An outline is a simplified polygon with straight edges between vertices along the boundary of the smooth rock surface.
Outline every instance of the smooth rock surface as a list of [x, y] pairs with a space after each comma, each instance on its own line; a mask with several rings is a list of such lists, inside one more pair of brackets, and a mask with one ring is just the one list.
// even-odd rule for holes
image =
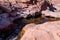
[[[47, 22], [43, 24], [39, 24], [34, 26], [34, 28], [31, 28], [28, 26], [29, 27], [26, 31], [24, 35], [22, 36], [21, 40], [60, 40], [60, 21], [55, 21], [53, 22]], [[29, 25], [29, 24], [28, 23], [28, 25]], [[34, 25], [34, 24], [33, 23], [33, 25]], [[32, 27], [32, 26], [31, 25], [31, 27]], [[25, 29], [26, 29], [26, 28], [25, 27]]]

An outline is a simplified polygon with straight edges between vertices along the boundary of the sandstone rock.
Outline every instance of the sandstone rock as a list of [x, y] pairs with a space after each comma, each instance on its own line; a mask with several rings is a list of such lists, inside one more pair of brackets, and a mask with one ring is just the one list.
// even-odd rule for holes
[[23, 28], [24, 31], [28, 31], [27, 30], [32, 28], [33, 29], [36, 24], [32, 23], [27, 25]]
[[[37, 0], [38, 2], [34, 3], [36, 1], [32, 0], [33, 1], [33, 3], [31, 2], [31, 0], [0, 0], [0, 10], [2, 10], [3, 12], [5, 12], [5, 13], [3, 13], [1, 11], [0, 18], [1, 20], [0, 20], [0, 29], [3, 29], [4, 32], [7, 31], [6, 33], [7, 34], [9, 30], [9, 32], [11, 31], [17, 27], [17, 24], [15, 25], [15, 24], [11, 24], [13, 20], [15, 20], [15, 18], [20, 18], [20, 17], [23, 17], [26, 18], [30, 13], [32, 16], [35, 15], [35, 13], [38, 13], [39, 12], [40, 13], [42, 10], [46, 10], [47, 9], [47, 5], [50, 5], [48, 6], [50, 8], [52, 5], [51, 4], [53, 4], [54, 7], [57, 8], [57, 10], [55, 10], [55, 12], [47, 11], [48, 12], [46, 15], [48, 16], [50, 16], [50, 15], [54, 17], [57, 17], [60, 18], [60, 15], [58, 14], [57, 13], [60, 13], [59, 11], [60, 11], [60, 6], [56, 4], [60, 3], [60, 1], [59, 0], [53, 0], [51, 1], [51, 0], [47, 0], [45, 1], [45, 0]], [[60, 35], [59, 33], [59, 29], [57, 30], [57, 28], [59, 28], [59, 27], [55, 28], [55, 26], [53, 26], [53, 28], [50, 28], [50, 25], [47, 22], [46, 24], [40, 24], [40, 25], [36, 25], [36, 24], [29, 24], [29, 27], [28, 26], [26, 26], [23, 28], [25, 30], [26, 33], [24, 34], [24, 36], [21, 38], [21, 40], [26, 40], [24, 39], [25, 37], [25, 35], [27, 40], [44, 40], [45, 39], [45, 40], [54, 40], [55, 38], [56, 40], [60, 40], [60, 38], [57, 36], [57, 34]], [[47, 29], [45, 27], [40, 28], [40, 26], [42, 26], [42, 25], [46, 26], [46, 25], [49, 26], [49, 27], [47, 27]], [[18, 21], [19, 19], [17, 20], [18, 22], [15, 21], [16, 23], [19, 23], [19, 21]], [[60, 24], [60, 23], [57, 23], [58, 26], [60, 26], [58, 24]], [[41, 14], [47, 13], [44, 11], [44, 13]], [[51, 24], [52, 25], [52, 24], [55, 24], [55, 22]], [[6, 28], [6, 30], [2, 28]], [[28, 34], [28, 36], [26, 36], [26, 34]], [[53, 35], [53, 37], [50, 36]], [[6, 15], [5, 13], [7, 13]], [[37, 26], [39, 27], [37, 28]], [[38, 31], [37, 29], [39, 29]], [[47, 33], [46, 31], [48, 31]], [[54, 13], [56, 13], [54, 14]], [[9, 18], [9, 17], [11, 17]], [[24, 24], [22, 23], [22, 24]], [[32, 26], [30, 27], [30, 26]], [[43, 29], [45, 29], [43, 30]], [[45, 30], [47, 30], [45, 31]], [[30, 33], [30, 32], [32, 32]], [[50, 32], [48, 33], [48, 32]], [[53, 32], [55, 32], [53, 33]], [[37, 33], [35, 34], [35, 33]], [[36, 34], [38, 34], [36, 35]], [[46, 35], [44, 36], [44, 35]], [[28, 37], [28, 36], [30, 36]], [[47, 38], [47, 37], [49, 37]], [[53, 37], [55, 37], [53, 38]], [[45, 38], [43, 39], [43, 38]], [[45, 4], [46, 3], [46, 4]], [[49, 10], [49, 9], [48, 9]], [[50, 12], [50, 13], [49, 12]], [[48, 13], [49, 13], [49, 14]], [[48, 15], [47, 14], [48, 14]], [[10, 15], [10, 16], [9, 15]], [[8, 16], [9, 16], [9, 17]], [[55, 28], [55, 29], [54, 28]], [[41, 30], [42, 29], [42, 30]], [[51, 29], [52, 29], [52, 30]], [[40, 30], [41, 30], [41, 31]], [[57, 34], [56, 34], [57, 33]], [[42, 37], [41, 36], [42, 36]], [[56, 36], [56, 37], [55, 36]], [[38, 37], [38, 38], [37, 37]], [[41, 37], [41, 38], [40, 37]], [[49, 38], [49, 39], [48, 39]]]
[[[41, 31], [36, 30], [32, 29], [34, 30], [27, 31], [28, 36], [27, 37], [25, 33], [21, 40], [55, 40], [53, 39], [52, 39], [51, 35], [46, 32], [41, 30]], [[30, 32], [31, 32], [31, 33], [30, 34]], [[36, 34], [37, 34], [37, 35], [36, 36]]]
[[57, 9], [56, 12], [60, 12], [60, 4], [56, 4], [53, 6]]
[[60, 0], [52, 0], [50, 1], [54, 4], [59, 4], [60, 2]]
[[[29, 3], [31, 0], [5, 0], [5, 1], [1, 0], [2, 3], [0, 3], [1, 5], [3, 5], [4, 7], [9, 10], [9, 12], [11, 12], [13, 8], [20, 8], [26, 11], [25, 11], [22, 12], [25, 17], [25, 14], [29, 15], [29, 14], [33, 15], [35, 12], [39, 12], [44, 9], [45, 7], [48, 7], [44, 5], [45, 1], [44, 0], [37, 0], [38, 2], [36, 4], [34, 4], [33, 5], [31, 3], [29, 4]], [[50, 0], [46, 0], [46, 2], [48, 2], [49, 5], [51, 5]], [[42, 9], [41, 8], [42, 5], [44, 6], [44, 8], [42, 7]], [[27, 11], [26, 10], [28, 10], [28, 12], [29, 14], [27, 14]], [[16, 10], [16, 9], [13, 9]], [[33, 1], [34, 1], [34, 0]], [[28, 1], [29, 1], [29, 2]], [[49, 2], [48, 1], [49, 1]], [[27, 3], [28, 2], [28, 3]], [[47, 5], [47, 4], [46, 4]], [[17, 9], [18, 10], [18, 9]], [[21, 13], [20, 14], [21, 14]]]
[[[29, 27], [26, 31], [24, 35], [22, 36], [21, 40], [60, 40], [60, 35], [59, 37], [60, 31], [59, 32], [60, 28], [60, 21], [55, 21], [53, 22], [47, 22], [43, 24], [39, 24], [34, 26], [35, 27], [31, 29], [28, 25], [28, 27]], [[32, 26], [31, 25], [31, 27], [32, 27]], [[30, 28], [30, 29], [29, 30], [29, 28]]]
[[[57, 10], [56, 11], [60, 11], [60, 7], [57, 2], [57, 4], [55, 4], [55, 1], [58, 2], [59, 0], [57, 1], [56, 0], [46, 0], [46, 2], [44, 0], [37, 0], [38, 1], [37, 4], [33, 4], [33, 5], [32, 4], [29, 4], [30, 0], [5, 0], [4, 2], [3, 0], [0, 0], [1, 3], [0, 3], [2, 7], [4, 7], [5, 9], [4, 11], [6, 10], [6, 12], [11, 12], [12, 10], [14, 10], [13, 12], [15, 11], [18, 11], [18, 8], [22, 8], [20, 9], [19, 12], [16, 12], [16, 15], [20, 15], [20, 17], [23, 17], [26, 18], [30, 14], [30, 15], [35, 15], [36, 12], [39, 12], [40, 13], [42, 11], [47, 9], [47, 7], [49, 7], [50, 8], [52, 3], [53, 4], [53, 7], [57, 8]], [[52, 12], [51, 14], [53, 15], [52, 13], [54, 13]], [[50, 5], [48, 6], [48, 5]], [[23, 11], [21, 12], [21, 11]], [[27, 3], [28, 2], [28, 3]], [[52, 9], [52, 8], [51, 9]], [[22, 9], [22, 10], [21, 9]], [[49, 10], [49, 9], [48, 9]], [[59, 13], [59, 12], [58, 12]], [[44, 14], [44, 13], [43, 13]], [[57, 17], [57, 16], [56, 17]]]
[[52, 16], [50, 17], [60, 18], [60, 12], [52, 12], [48, 10], [44, 11], [42, 11], [42, 14], [46, 16]]
[[29, 0], [20, 0], [20, 2], [27, 2], [31, 0]]
[[48, 10], [48, 9], [44, 11], [42, 11], [42, 15], [43, 14], [46, 16], [50, 16], [58, 18], [60, 18], [60, 3], [55, 4], [53, 6], [57, 9], [53, 11], [56, 11], [54, 12]]

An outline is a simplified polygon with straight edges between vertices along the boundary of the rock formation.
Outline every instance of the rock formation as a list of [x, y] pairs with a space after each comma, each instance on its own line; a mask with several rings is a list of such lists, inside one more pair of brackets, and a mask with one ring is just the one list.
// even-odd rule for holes
[[[6, 24], [3, 23], [12, 24], [10, 22], [11, 22], [17, 18], [24, 17], [24, 18], [27, 18], [28, 15], [30, 14], [30, 15], [32, 15], [32, 17], [38, 15], [38, 16], [41, 16], [41, 14], [40, 11], [45, 10], [48, 7], [50, 8], [51, 6], [51, 4], [48, 1], [45, 1], [45, 0], [40, 0], [40, 1], [39, 0], [0, 0], [0, 10], [1, 10], [1, 13], [0, 13], [1, 14], [0, 17], [1, 17], [1, 20], [2, 20], [1, 23], [2, 23], [0, 26], [3, 24], [3, 26], [6, 26]], [[4, 19], [6, 19], [6, 21], [3, 21]], [[44, 5], [45, 3], [46, 2], [46, 6]], [[33, 4], [30, 3], [31, 1]], [[7, 15], [7, 17], [4, 17], [5, 16]], [[34, 3], [35, 1], [36, 3]], [[4, 18], [2, 18], [3, 16]], [[7, 22], [8, 19], [8, 22]], [[28, 18], [30, 18], [28, 17]], [[46, 7], [46, 8], [45, 7]], [[44, 8], [45, 8], [45, 9]], [[37, 13], [38, 13], [38, 14]], [[2, 16], [2, 17], [1, 17]], [[2, 21], [3, 21], [3, 22]], [[8, 25], [7, 26], [8, 26]]]
[[37, 25], [33, 24], [29, 24], [25, 26], [23, 30], [25, 31], [25, 33], [22, 37], [21, 40], [60, 40], [60, 34], [59, 36], [60, 32], [60, 21], [56, 21], [52, 22], [47, 22], [43, 24], [39, 24]]
[[[31, 14], [29, 15], [34, 15], [36, 13], [34, 12], [39, 12], [41, 14], [40, 12], [43, 10], [46, 10], [48, 8], [46, 7], [52, 8], [51, 4], [53, 3], [50, 3], [50, 0], [0, 0], [1, 4], [0, 2], [1, 5], [0, 6], [3, 8], [4, 7], [5, 12], [10, 12], [19, 11], [15, 14], [17, 14], [24, 17], [25, 19], [27, 16], [27, 15]], [[3, 10], [3, 9], [2, 8], [2, 10]]]
[[[34, 26], [36, 26], [37, 24], [31, 24], [29, 25], [30, 27], [26, 29], [32, 28], [29, 30], [29, 31], [28, 30], [26, 30], [23, 28], [29, 21], [28, 20], [34, 21], [34, 22], [38, 20], [39, 23], [41, 24], [39, 25], [40, 28], [40, 25], [45, 25], [45, 24], [42, 24], [45, 23], [44, 21], [47, 19], [48, 20], [49, 17], [52, 17], [52, 18], [60, 18], [60, 14], [59, 14], [60, 13], [60, 1], [59, 0], [0, 0], [0, 35], [2, 35], [3, 36], [3, 33], [6, 36], [9, 36], [9, 34], [11, 34], [12, 33], [13, 34], [12, 32], [19, 26], [20, 26], [20, 31], [22, 28], [26, 31], [25, 35], [26, 35], [27, 31], [30, 32], [30, 30], [32, 30], [32, 33], [31, 34], [33, 33], [34, 35], [33, 36], [35, 35], [35, 37], [37, 37], [37, 35], [34, 34], [35, 32], [37, 32], [38, 35], [42, 34], [43, 35], [45, 33], [47, 36], [46, 37], [48, 37], [50, 40], [54, 40], [54, 39], [50, 39], [49, 35], [51, 35], [51, 34], [49, 34], [48, 33], [42, 30], [41, 33], [39, 31], [36, 30], [36, 31], [34, 31], [36, 29], [36, 27], [34, 27]], [[25, 38], [25, 36], [22, 37], [21, 40], [24, 40], [23, 38]], [[40, 18], [44, 19], [42, 20], [42, 22], [40, 23], [41, 20]], [[32, 39], [29, 40], [31, 40], [34, 39], [34, 37], [32, 37]], [[34, 19], [33, 18], [36, 18], [36, 20], [34, 21]], [[51, 25], [55, 24], [55, 22], [52, 24]], [[38, 40], [39, 38], [36, 39], [34, 40]], [[46, 24], [49, 24], [50, 25], [49, 23], [51, 22], [47, 23]], [[51, 27], [47, 25], [48, 27]], [[60, 24], [59, 22], [58, 24]], [[39, 32], [40, 34], [38, 34]], [[48, 40], [47, 38], [46, 40]], [[32, 23], [32, 22], [29, 22]], [[29, 38], [26, 38], [29, 39]], [[41, 38], [41, 39], [44, 40]], [[47, 29], [49, 29], [47, 28]], [[41, 37], [39, 36], [39, 37]], [[57, 38], [59, 38], [57, 37]], [[7, 40], [9, 40], [7, 39]], [[39, 18], [38, 18], [39, 17]], [[33, 20], [32, 20], [33, 19]], [[55, 19], [54, 19], [55, 20]], [[57, 19], [58, 20], [58, 19]], [[60, 19], [59, 19], [60, 20]], [[44, 20], [44, 21], [43, 21]], [[59, 21], [60, 22], [60, 21]], [[43, 23], [42, 22], [43, 22]], [[56, 24], [57, 24], [57, 23]], [[23, 26], [23, 27], [22, 27]], [[28, 26], [27, 26], [28, 27]], [[33, 27], [32, 27], [33, 26]], [[45, 26], [44, 26], [45, 27]], [[53, 27], [54, 27], [54, 26]], [[45, 29], [45, 28], [44, 28]], [[40, 29], [39, 29], [40, 30]], [[33, 32], [34, 32], [34, 33]], [[6, 35], [5, 34], [6, 34]], [[6, 37], [5, 37], [6, 38]]]

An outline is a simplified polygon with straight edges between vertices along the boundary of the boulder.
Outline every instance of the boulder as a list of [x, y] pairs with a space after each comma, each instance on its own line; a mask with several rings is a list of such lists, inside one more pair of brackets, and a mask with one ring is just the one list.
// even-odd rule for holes
[[[36, 25], [33, 27], [33, 26], [31, 26], [32, 28], [30, 28], [30, 26], [28, 26], [29, 28], [27, 28], [27, 29], [24, 27], [26, 29], [24, 34], [20, 40], [60, 40], [60, 35], [59, 34], [60, 34], [60, 21], [54, 21], [54, 22], [47, 22], [43, 24], [38, 24], [38, 25]], [[29, 25], [29, 24], [28, 24]], [[34, 24], [33, 25], [34, 25]]]

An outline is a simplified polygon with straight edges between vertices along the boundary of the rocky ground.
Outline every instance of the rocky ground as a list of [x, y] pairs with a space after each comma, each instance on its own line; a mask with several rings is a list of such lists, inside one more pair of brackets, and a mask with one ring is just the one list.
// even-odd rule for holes
[[[59, 26], [60, 22], [60, 0], [0, 0], [0, 40], [6, 40], [4, 39], [9, 40], [59, 40], [59, 35], [58, 37], [59, 33], [59, 28], [60, 24]], [[28, 36], [26, 35], [28, 32]]]

